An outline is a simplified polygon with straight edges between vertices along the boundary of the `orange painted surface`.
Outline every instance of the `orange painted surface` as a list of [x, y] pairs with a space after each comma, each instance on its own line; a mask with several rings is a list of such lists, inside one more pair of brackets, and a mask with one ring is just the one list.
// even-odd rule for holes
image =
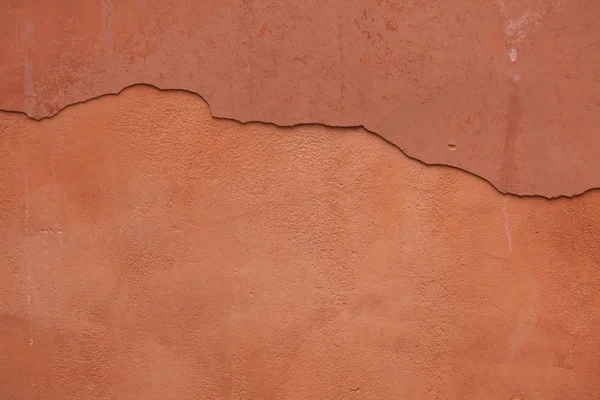
[[428, 167], [401, 154], [395, 147], [361, 129], [337, 129], [312, 126], [288, 128], [213, 119], [200, 97], [184, 92], [163, 92], [147, 87], [133, 87], [120, 94], [69, 107], [50, 120], [33, 121], [20, 114], [0, 113], [0, 399], [402, 399], [597, 399], [600, 392], [600, 230], [600, 192], [594, 191], [573, 199], [549, 200], [503, 196], [481, 179], [450, 167]]
[[569, 196], [600, 186], [600, 148], [597, 141], [600, 116], [600, 3], [596, 0], [354, 0], [301, 1], [297, 0], [165, 0], [27, 1], [5, 0], [0, 18], [0, 36], [3, 40], [0, 56], [0, 109], [24, 111], [34, 119], [52, 115], [65, 106], [143, 82], [162, 88], [190, 90], [206, 98], [214, 115], [244, 121], [255, 120], [280, 124], [321, 123], [332, 126], [364, 126], [423, 162], [456, 166], [487, 179], [502, 192], [550, 197]]

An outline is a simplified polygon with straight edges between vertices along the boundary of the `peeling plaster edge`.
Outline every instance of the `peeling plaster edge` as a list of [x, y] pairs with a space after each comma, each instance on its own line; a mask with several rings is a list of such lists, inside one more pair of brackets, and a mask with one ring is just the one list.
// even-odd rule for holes
[[256, 123], [268, 125], [286, 129], [304, 126], [320, 126], [332, 129], [363, 129], [370, 134], [372, 134], [398, 149], [403, 155], [426, 166], [451, 168], [471, 175], [486, 182], [490, 185], [500, 194], [506, 196], [512, 196], [520, 198], [537, 198], [549, 201], [563, 199], [573, 199], [595, 190], [600, 189], [599, 187], [593, 187], [571, 195], [564, 195], [548, 196], [540, 194], [520, 194], [502, 190], [496, 186], [493, 182], [482, 176], [460, 167], [443, 163], [429, 163], [410, 155], [401, 147], [385, 138], [376, 132], [369, 129], [363, 125], [331, 125], [321, 122], [303, 122], [292, 124], [281, 124], [269, 121], [249, 120], [244, 121], [229, 117], [215, 115], [209, 103], [205, 97], [191, 90], [176, 88], [162, 88], [152, 84], [141, 82], [127, 85], [117, 91], [105, 93], [82, 100], [67, 104], [59, 108], [54, 113], [39, 117], [34, 117], [29, 115], [26, 111], [0, 108], [0, 112], [24, 115], [29, 119], [35, 121], [42, 121], [53, 118], [64, 110], [68, 108], [93, 101], [100, 98], [112, 96], [117, 96], [124, 91], [130, 88], [138, 86], [144, 86], [153, 88], [163, 92], [185, 92], [200, 97], [207, 105], [212, 118], [226, 120], [236, 122], [242, 124], [251, 124]]

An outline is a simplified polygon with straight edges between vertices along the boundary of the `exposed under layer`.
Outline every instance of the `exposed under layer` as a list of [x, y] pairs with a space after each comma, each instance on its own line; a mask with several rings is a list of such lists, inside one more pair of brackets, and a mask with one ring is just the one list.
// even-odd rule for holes
[[501, 195], [482, 180], [448, 167], [429, 167], [408, 158], [376, 136], [359, 129], [337, 129], [314, 126], [288, 128], [212, 119], [206, 104], [190, 93], [135, 87], [120, 93], [68, 108], [53, 118], [35, 122], [19, 114], [0, 113], [0, 398], [41, 399], [89, 398], [200, 399], [208, 398], [287, 399], [334, 398], [393, 399], [598, 399], [600, 360], [600, 268], [600, 191], [593, 191], [573, 199], [519, 198]]

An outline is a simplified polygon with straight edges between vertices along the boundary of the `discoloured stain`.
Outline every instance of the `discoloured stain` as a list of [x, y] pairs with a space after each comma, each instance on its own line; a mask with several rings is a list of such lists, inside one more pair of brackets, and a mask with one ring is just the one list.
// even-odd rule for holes
[[528, 8], [519, 17], [512, 19], [508, 19], [504, 28], [506, 34], [510, 39], [512, 41], [516, 43], [521, 43], [521, 41], [527, 37], [531, 30], [535, 28], [545, 16], [546, 12], [545, 8], [539, 9], [534, 9]]
[[[7, 40], [0, 61], [1, 110], [22, 111], [34, 119], [51, 116], [66, 106], [120, 90], [135, 83], [147, 83], [163, 89], [185, 89], [205, 97], [214, 116], [243, 121], [263, 121], [285, 126], [315, 122], [330, 126], [363, 126], [401, 148], [405, 153], [428, 164], [444, 164], [466, 170], [491, 182], [501, 192], [549, 197], [572, 196], [600, 186], [600, 150], [595, 142], [595, 127], [600, 125], [597, 70], [600, 60], [599, 3], [593, 0], [457, 1], [450, 6], [445, 2], [360, 0], [350, 7], [340, 0], [329, 0], [323, 3], [289, 1], [243, 2], [120, 1], [100, 0], [75, 8], [69, 0], [54, 2], [9, 3], [0, 17], [3, 38], [22, 37], [14, 18], [27, 17], [25, 41]], [[508, 115], [514, 83], [520, 85], [521, 121], [518, 126], [521, 144], [506, 155], [506, 135], [513, 131]], [[458, 151], [448, 152], [447, 136], [465, 145]], [[507, 176], [502, 167], [506, 157], [519, 166]], [[478, 124], [464, 124], [467, 119], [476, 119]]]
[[[332, 398], [375, 399], [598, 399], [600, 294], [600, 190], [570, 199], [519, 198], [500, 194], [482, 180], [448, 167], [426, 166], [407, 157], [376, 136], [360, 128], [339, 129], [313, 125], [283, 128], [268, 124], [212, 119], [208, 105], [191, 93], [138, 86], [65, 109], [53, 118], [35, 122], [18, 113], [0, 113], [0, 183], [0, 398], [60, 400], [67, 398], [246, 399], [309, 399]], [[29, 217], [26, 232], [23, 211], [28, 203]], [[460, 141], [454, 154], [469, 145]]]
[[521, 132], [520, 127], [520, 123], [522, 116], [522, 107], [520, 99], [520, 88], [518, 84], [518, 80], [511, 82], [511, 89], [510, 96], [508, 100], [508, 109], [506, 118], [507, 122], [504, 137], [504, 150], [503, 154], [504, 158], [502, 164], [502, 180], [504, 185], [510, 186], [510, 182], [514, 182], [514, 176], [518, 174], [518, 170], [522, 166], [517, 164], [515, 156], [519, 151], [518, 147], [521, 142], [519, 137]]
[[24, 32], [23, 37], [24, 35], [24, 41], [27, 46], [31, 46], [34, 45], [34, 32], [35, 28], [33, 23], [30, 19], [25, 18], [23, 22]]
[[115, 8], [112, 0], [100, 0], [100, 7], [102, 26], [102, 39], [104, 47], [104, 55], [108, 62], [114, 62], [115, 52], [115, 45], [113, 25], [112, 20], [113, 20], [114, 8]]
[[511, 334], [507, 358], [510, 360], [515, 360], [521, 358], [523, 349], [530, 338], [537, 320], [537, 308], [538, 308], [535, 282], [526, 282], [530, 285], [533, 284], [533, 286], [527, 286], [525, 290], [529, 292], [524, 300], [524, 303], [519, 306], [519, 314], [516, 325]]

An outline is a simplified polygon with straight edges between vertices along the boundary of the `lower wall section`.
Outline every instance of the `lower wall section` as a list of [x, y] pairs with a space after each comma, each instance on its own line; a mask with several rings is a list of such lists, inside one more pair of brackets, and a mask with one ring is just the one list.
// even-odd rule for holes
[[316, 126], [289, 128], [212, 119], [204, 101], [186, 92], [163, 92], [147, 87], [133, 87], [117, 96], [108, 96], [68, 108], [54, 118], [37, 122], [16, 114], [0, 114], [0, 398], [5, 399], [434, 399], [596, 399], [600, 390], [600, 245], [600, 192], [594, 191], [573, 200], [504, 197], [482, 180], [452, 168], [425, 166], [408, 158], [376, 136], [359, 129], [335, 129]]

